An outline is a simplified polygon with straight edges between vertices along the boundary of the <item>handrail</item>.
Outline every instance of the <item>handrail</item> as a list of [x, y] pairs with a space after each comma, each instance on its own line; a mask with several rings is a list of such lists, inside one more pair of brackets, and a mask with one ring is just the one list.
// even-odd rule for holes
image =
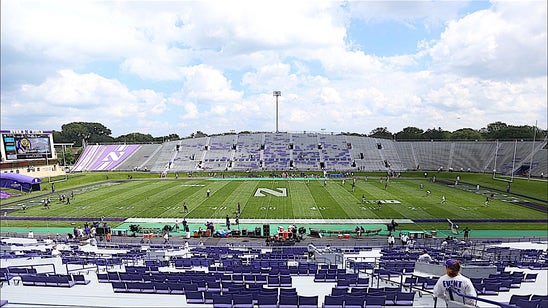
[[53, 263], [44, 263], [42, 264], [37, 264], [19, 265], [15, 265], [9, 266], [7, 267], [8, 271], [12, 268], [28, 268], [35, 269], [35, 267], [46, 266], [51, 266], [53, 270], [54, 271], [43, 272], [49, 274], [51, 273], [56, 274], [55, 264]]
[[[497, 306], [504, 308], [515, 308], [515, 306], [505, 303], [497, 302], [492, 300], [486, 299], [481, 298], [463, 294], [461, 293], [456, 289], [452, 287], [446, 288], [449, 292], [450, 297], [453, 298], [452, 293], [454, 293], [459, 296], [463, 298], [463, 305], [464, 303], [464, 299], [467, 298]], [[453, 301], [461, 303], [460, 302], [460, 301], [452, 300]], [[477, 307], [477, 304], [473, 306]], [[469, 306], [471, 305], [466, 305]]]

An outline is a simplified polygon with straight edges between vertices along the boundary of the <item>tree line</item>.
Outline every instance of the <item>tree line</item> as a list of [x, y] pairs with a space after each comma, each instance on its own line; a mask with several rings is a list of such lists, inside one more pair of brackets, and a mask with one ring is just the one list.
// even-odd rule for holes
[[133, 144], [140, 143], [160, 143], [172, 140], [177, 140], [181, 138], [176, 134], [171, 134], [166, 136], [154, 137], [149, 134], [145, 134], [138, 132], [131, 133], [114, 137], [112, 135], [112, 131], [103, 124], [94, 122], [72, 122], [61, 126], [61, 131], [53, 130], [53, 138], [55, 143], [72, 143], [76, 147], [81, 147], [84, 142], [88, 144], [94, 144], [129, 143]]
[[547, 135], [547, 131], [538, 129], [538, 127], [525, 125], [519, 126], [511, 125], [498, 121], [487, 125], [487, 127], [479, 129], [465, 128], [458, 129], [452, 132], [442, 129], [441, 127], [424, 130], [416, 127], [407, 127], [396, 133], [392, 133], [385, 127], [379, 127], [371, 131], [367, 136], [376, 138], [391, 139], [398, 141], [426, 140], [447, 141], [483, 141], [506, 140], [531, 140], [535, 139], [540, 140], [544, 139]]
[[[441, 127], [424, 130], [416, 127], [407, 127], [398, 132], [394, 133], [390, 132], [386, 127], [379, 127], [372, 130], [369, 134], [346, 132], [341, 133], [346, 135], [365, 136], [374, 138], [391, 139], [399, 141], [412, 140], [425, 140], [446, 141], [469, 140], [483, 140], [487, 141], [502, 140], [532, 140], [535, 138], [538, 140], [544, 139], [547, 135], [547, 131], [541, 130], [537, 127], [525, 125], [519, 126], [511, 125], [498, 121], [487, 125], [487, 127], [479, 129], [465, 128], [458, 129], [452, 132], [442, 129]], [[116, 143], [162, 143], [168, 141], [190, 138], [196, 138], [219, 135], [219, 134], [209, 135], [201, 131], [193, 133], [186, 137], [182, 138], [177, 134], [173, 133], [165, 136], [153, 137], [152, 135], [135, 132], [113, 137], [111, 130], [101, 123], [91, 122], [74, 122], [62, 125], [61, 131], [53, 131], [54, 143], [73, 143], [75, 147], [81, 147], [83, 142], [92, 144], [99, 143], [103, 144]], [[234, 131], [220, 135], [236, 134]], [[249, 131], [243, 131], [239, 134], [250, 133], [254, 133]]]

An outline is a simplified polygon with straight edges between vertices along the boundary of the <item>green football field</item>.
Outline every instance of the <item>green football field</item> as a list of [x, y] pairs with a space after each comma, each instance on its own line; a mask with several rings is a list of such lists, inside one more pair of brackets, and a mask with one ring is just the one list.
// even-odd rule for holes
[[[398, 219], [421, 220], [473, 220], [479, 224], [492, 219], [546, 221], [547, 213], [519, 205], [520, 202], [529, 201], [546, 207], [546, 181], [513, 180], [511, 193], [506, 192], [506, 182], [496, 181], [485, 175], [461, 174], [459, 184], [454, 183], [455, 174], [438, 174], [435, 183], [430, 176], [426, 178], [411, 174], [401, 178], [392, 178], [387, 182], [386, 178], [379, 175], [361, 175], [343, 179], [297, 178], [288, 179], [223, 177], [177, 178], [160, 179], [146, 175], [137, 176], [128, 181], [126, 174], [102, 174], [80, 175], [55, 184], [56, 192], [51, 194], [51, 184], [43, 183], [43, 190], [19, 197], [15, 201], [8, 199], [2, 201], [2, 208], [16, 209], [6, 217], [30, 217], [30, 221], [9, 221], [9, 226], [26, 225], [39, 226], [45, 223], [41, 220], [49, 218], [48, 225], [67, 225], [66, 221], [56, 221], [55, 217], [72, 218], [83, 221], [87, 218], [107, 217], [112, 218], [156, 218], [221, 219], [228, 215], [234, 220], [239, 202], [241, 211], [240, 219], [249, 221], [255, 219], [300, 219], [328, 220], [333, 219]], [[58, 194], [74, 195], [69, 204], [58, 201]], [[48, 196], [52, 201], [49, 210], [43, 207], [41, 201]], [[489, 206], [485, 206], [486, 197], [491, 195]], [[540, 229], [546, 229], [545, 223], [540, 223]], [[184, 211], [183, 202], [187, 204], [188, 212]], [[2, 226], [6, 226], [6, 219], [1, 219]], [[21, 210], [21, 204], [26, 204], [26, 210]]]

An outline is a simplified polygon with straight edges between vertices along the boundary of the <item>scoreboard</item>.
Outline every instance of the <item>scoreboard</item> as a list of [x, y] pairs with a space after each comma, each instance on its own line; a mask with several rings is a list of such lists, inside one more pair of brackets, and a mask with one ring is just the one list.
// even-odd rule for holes
[[0, 130], [0, 150], [2, 155], [2, 161], [32, 160], [33, 159], [48, 159], [55, 158], [53, 144], [53, 136], [52, 131], [22, 130]]

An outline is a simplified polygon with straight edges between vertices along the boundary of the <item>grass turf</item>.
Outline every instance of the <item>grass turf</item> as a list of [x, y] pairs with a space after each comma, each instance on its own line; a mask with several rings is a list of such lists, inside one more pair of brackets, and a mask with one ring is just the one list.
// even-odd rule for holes
[[[2, 200], [2, 208], [15, 208], [6, 216], [33, 217], [31, 221], [10, 221], [8, 226], [45, 226], [44, 218], [53, 219], [47, 225], [65, 225], [69, 222], [55, 221], [55, 217], [91, 218], [104, 216], [126, 218], [132, 217], [197, 218], [222, 218], [228, 215], [234, 219], [238, 201], [241, 203], [241, 219], [397, 219], [472, 219], [474, 229], [493, 228], [482, 222], [495, 219], [522, 220], [547, 220], [546, 213], [517, 205], [516, 200], [531, 200], [546, 207], [547, 182], [522, 179], [514, 179], [511, 185], [511, 194], [505, 193], [507, 182], [493, 180], [489, 175], [462, 173], [431, 173], [425, 179], [422, 173], [406, 173], [400, 178], [391, 179], [388, 184], [381, 174], [356, 174], [356, 186], [352, 192], [352, 179], [346, 179], [344, 186], [341, 179], [327, 180], [324, 188], [324, 180], [295, 179], [291, 180], [258, 178], [262, 180], [226, 178], [242, 174], [225, 174], [225, 178], [205, 178], [187, 177], [158, 179], [158, 175], [143, 173], [87, 173], [74, 175], [55, 183], [56, 193], [50, 194], [52, 184], [44, 183], [42, 191]], [[546, 223], [507, 224], [508, 229], [535, 229], [546, 230]], [[57, 201], [57, 194], [62, 193], [69, 195], [72, 191], [76, 195], [69, 205]], [[287, 190], [287, 196], [277, 196], [267, 192], [262, 196], [254, 196], [261, 187], [280, 194]], [[49, 210], [41, 206], [40, 200], [48, 196], [53, 200]], [[434, 228], [436, 223], [421, 223], [416, 227], [426, 229]], [[486, 195], [496, 194], [488, 207], [484, 206]], [[183, 202], [187, 202], [189, 213], [183, 211]], [[28, 204], [24, 213], [20, 208], [21, 203]], [[461, 183], [452, 185], [459, 174]], [[6, 219], [0, 219], [0, 226], [6, 226]], [[481, 184], [481, 189], [477, 192], [475, 184]], [[211, 191], [210, 198], [206, 197], [207, 188]], [[446, 203], [441, 203], [442, 195], [446, 197]], [[379, 210], [377, 200], [383, 200]], [[128, 175], [132, 175], [133, 179], [127, 182]], [[432, 176], [436, 176], [436, 182], [431, 182]], [[430, 195], [426, 197], [426, 190], [431, 191]], [[362, 195], [367, 201], [362, 204]]]

